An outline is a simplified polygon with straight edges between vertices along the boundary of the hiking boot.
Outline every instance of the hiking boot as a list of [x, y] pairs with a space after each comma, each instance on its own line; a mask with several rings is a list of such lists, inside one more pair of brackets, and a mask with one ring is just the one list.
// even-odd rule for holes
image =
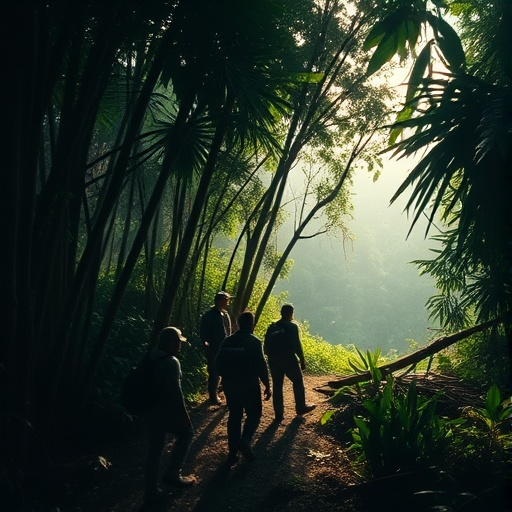
[[162, 482], [169, 485], [176, 487], [187, 487], [193, 485], [196, 481], [196, 477], [192, 475], [184, 476], [180, 474], [176, 476], [165, 476], [162, 478]]
[[314, 404], [307, 404], [301, 409], [297, 410], [296, 414], [299, 415], [303, 415], [308, 413], [312, 411], [316, 408], [316, 405]]
[[218, 405], [218, 406], [222, 405], [222, 402], [220, 396], [217, 395], [213, 397], [210, 397], [210, 403], [213, 405]]
[[228, 467], [232, 467], [233, 466], [239, 461], [239, 457], [237, 452], [230, 452], [226, 460], [226, 463]]
[[159, 504], [166, 499], [171, 497], [171, 495], [159, 488], [155, 493], [145, 496], [143, 503], [138, 512], [144, 512], [148, 511], [153, 510], [155, 506]]
[[283, 420], [283, 414], [276, 414], [274, 419], [273, 422], [277, 424], [281, 423]]
[[239, 447], [240, 451], [241, 451], [243, 456], [246, 461], [250, 462], [255, 461], [256, 457], [248, 441], [242, 439], [240, 442]]

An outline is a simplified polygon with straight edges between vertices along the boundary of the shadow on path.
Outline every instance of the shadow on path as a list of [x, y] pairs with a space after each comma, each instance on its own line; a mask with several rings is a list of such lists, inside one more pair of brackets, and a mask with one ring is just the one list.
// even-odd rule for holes
[[[284, 491], [282, 485], [283, 475], [288, 476], [293, 469], [289, 465], [288, 457], [302, 422], [298, 419], [285, 426], [272, 423], [260, 434], [253, 446], [257, 459], [253, 462], [249, 463], [241, 459], [233, 468], [229, 468], [224, 461], [208, 479], [202, 483], [202, 491], [198, 502], [191, 510], [198, 512], [211, 512], [231, 510], [237, 511], [268, 510], [268, 494], [270, 489], [275, 488], [275, 492], [271, 492], [270, 500], [274, 506], [277, 500], [285, 500], [288, 493]], [[240, 501], [239, 496], [243, 487], [244, 502]]]

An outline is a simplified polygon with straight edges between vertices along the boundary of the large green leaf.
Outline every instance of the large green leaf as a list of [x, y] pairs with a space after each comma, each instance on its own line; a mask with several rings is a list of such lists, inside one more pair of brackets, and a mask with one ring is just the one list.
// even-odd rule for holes
[[460, 72], [464, 69], [465, 63], [465, 55], [460, 38], [455, 31], [452, 26], [443, 19], [437, 16], [431, 14], [427, 14], [427, 19], [432, 27], [433, 27], [436, 34], [436, 41], [440, 49], [450, 68], [454, 72]]
[[397, 115], [393, 128], [391, 128], [390, 132], [389, 143], [392, 147], [396, 142], [398, 138], [402, 133], [405, 127], [400, 122], [410, 119], [414, 111], [412, 107], [406, 105]]
[[363, 50], [369, 50], [377, 45], [377, 47], [370, 60], [367, 71], [368, 76], [374, 73], [378, 70], [396, 54], [402, 59], [406, 58], [408, 54], [408, 48], [413, 52], [418, 41], [422, 24], [425, 20], [425, 13], [414, 8], [408, 7], [401, 7], [396, 10], [375, 24], [363, 43]]
[[367, 70], [368, 77], [377, 71], [394, 56], [398, 48], [397, 44], [397, 40], [394, 33], [390, 34], [386, 34], [373, 54], [369, 62]]
[[422, 80], [424, 76], [426, 70], [431, 60], [431, 50], [433, 41], [429, 41], [422, 50], [418, 56], [413, 66], [408, 84], [406, 96], [406, 103], [409, 103], [415, 95]]
[[488, 391], [486, 397], [486, 407], [487, 411], [494, 420], [495, 412], [498, 408], [501, 402], [501, 398], [500, 393], [498, 388], [495, 383]]
[[406, 21], [407, 41], [412, 52], [415, 48], [418, 41], [421, 29], [421, 17], [417, 17], [413, 19], [411, 18]]
[[363, 49], [367, 51], [375, 46], [379, 45], [382, 40], [386, 34], [389, 30], [390, 26], [390, 22], [388, 18], [386, 18], [376, 23], [370, 31], [363, 43]]

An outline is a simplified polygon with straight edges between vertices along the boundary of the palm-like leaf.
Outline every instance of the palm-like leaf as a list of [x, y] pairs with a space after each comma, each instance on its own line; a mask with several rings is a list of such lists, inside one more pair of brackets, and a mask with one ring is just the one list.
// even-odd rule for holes
[[468, 319], [460, 308], [475, 308], [481, 320], [505, 311], [510, 305], [510, 291], [505, 286], [512, 259], [510, 239], [512, 212], [509, 206], [512, 189], [511, 160], [512, 136], [512, 96], [506, 87], [489, 84], [475, 77], [464, 74], [437, 80], [425, 80], [420, 89], [420, 95], [413, 100], [417, 104], [428, 102], [427, 109], [420, 115], [396, 123], [393, 127], [396, 131], [415, 130], [410, 136], [391, 146], [390, 150], [401, 157], [422, 151], [427, 153], [413, 169], [392, 198], [392, 203], [411, 186], [412, 191], [405, 208], [413, 213], [412, 228], [422, 213], [430, 209], [427, 232], [438, 212], [445, 224], [453, 227], [441, 241], [445, 249], [430, 264], [419, 262], [423, 269], [436, 277], [440, 289], [446, 296], [433, 297], [428, 305], [434, 316], [458, 326]]
[[[413, 225], [424, 211], [431, 205], [431, 222], [447, 196], [451, 197], [450, 203], [446, 205], [442, 213], [443, 220], [448, 221], [455, 210], [459, 208], [459, 246], [467, 236], [472, 236], [482, 244], [502, 244], [503, 237], [498, 233], [504, 233], [511, 220], [508, 204], [511, 184], [509, 171], [512, 125], [512, 99], [508, 90], [493, 86], [468, 75], [451, 76], [445, 81], [426, 80], [422, 96], [429, 99], [431, 105], [423, 115], [398, 123], [398, 127], [415, 129], [416, 133], [390, 147], [396, 155], [407, 156], [430, 147], [426, 155], [411, 172], [391, 200], [395, 201], [409, 186], [414, 186], [406, 208], [414, 211]], [[453, 194], [453, 180], [456, 176], [459, 181]]]

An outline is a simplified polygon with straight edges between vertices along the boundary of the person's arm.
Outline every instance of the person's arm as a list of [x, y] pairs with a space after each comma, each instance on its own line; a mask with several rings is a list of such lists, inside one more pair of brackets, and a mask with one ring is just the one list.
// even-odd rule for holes
[[306, 366], [301, 339], [301, 334], [300, 327], [295, 323], [291, 323], [290, 326], [293, 330], [293, 338], [294, 342], [295, 352], [299, 359], [301, 369], [304, 370]]
[[254, 336], [253, 339], [254, 343], [253, 346], [253, 350], [255, 357], [256, 367], [260, 381], [264, 384], [264, 396], [265, 400], [269, 400], [271, 397], [269, 374], [267, 364], [264, 356], [262, 342], [258, 338]]
[[215, 363], [216, 369], [218, 373], [221, 377], [223, 377], [225, 372], [225, 366], [226, 366], [225, 362], [224, 351], [220, 348], [225, 344], [225, 340], [220, 346], [216, 356], [215, 359]]
[[231, 322], [231, 318], [228, 312], [227, 311], [223, 312], [225, 313], [227, 321], [227, 336], [233, 334], [233, 327]]
[[183, 425], [188, 428], [191, 427], [191, 422], [189, 414], [187, 410], [181, 386], [181, 366], [179, 360], [174, 357], [170, 357], [164, 360], [164, 370], [162, 376], [163, 389], [176, 416]]

